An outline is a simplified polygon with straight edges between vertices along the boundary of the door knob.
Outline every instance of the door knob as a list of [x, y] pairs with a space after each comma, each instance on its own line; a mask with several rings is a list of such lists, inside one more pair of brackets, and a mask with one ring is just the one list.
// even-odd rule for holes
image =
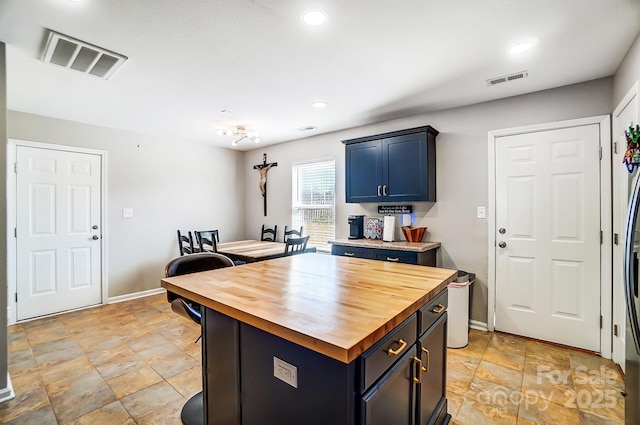
[[502, 241], [501, 240], [498, 244], [499, 247], [501, 248], [505, 248], [507, 246], [506, 242]]
[[505, 228], [501, 228], [498, 230], [500, 234], [504, 234], [506, 233], [506, 229]]
[[94, 240], [98, 240], [99, 238], [99, 236], [97, 235], [93, 235], [92, 238]]
[[93, 225], [92, 228], [93, 229], [95, 230], [99, 228], [98, 225]]

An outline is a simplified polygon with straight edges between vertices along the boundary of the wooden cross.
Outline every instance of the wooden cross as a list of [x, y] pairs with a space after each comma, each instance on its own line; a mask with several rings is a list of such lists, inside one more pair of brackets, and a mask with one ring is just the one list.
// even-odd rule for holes
[[277, 162], [271, 163], [267, 163], [267, 155], [265, 152], [263, 155], [263, 160], [262, 164], [253, 165], [253, 169], [258, 169], [260, 173], [260, 179], [259, 186], [263, 197], [264, 209], [264, 216], [267, 216], [267, 173], [271, 167], [274, 167], [278, 165]]

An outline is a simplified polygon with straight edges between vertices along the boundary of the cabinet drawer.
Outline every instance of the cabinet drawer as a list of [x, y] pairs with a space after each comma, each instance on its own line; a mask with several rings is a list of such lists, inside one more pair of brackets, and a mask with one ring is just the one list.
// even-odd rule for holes
[[448, 303], [448, 292], [446, 288], [418, 311], [419, 325], [418, 331], [420, 336], [438, 319], [445, 313]]
[[346, 256], [348, 257], [361, 258], [372, 259], [372, 253], [370, 249], [355, 247], [342, 246], [338, 245], [332, 245], [332, 255]]
[[386, 250], [376, 250], [374, 253], [374, 259], [378, 260], [394, 262], [413, 264], [417, 264], [417, 254], [413, 252], [402, 251]]
[[358, 391], [361, 393], [371, 386], [375, 382], [401, 357], [408, 351], [414, 348], [413, 345], [417, 339], [417, 314], [413, 314], [399, 325], [382, 339], [364, 353], [359, 357], [359, 368]]

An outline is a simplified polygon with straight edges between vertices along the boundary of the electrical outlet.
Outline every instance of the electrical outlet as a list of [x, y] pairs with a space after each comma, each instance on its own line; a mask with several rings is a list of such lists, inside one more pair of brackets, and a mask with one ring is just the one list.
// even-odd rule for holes
[[274, 377], [279, 379], [297, 389], [297, 367], [286, 362], [274, 356]]
[[122, 217], [125, 218], [130, 218], [134, 216], [133, 209], [131, 208], [123, 208], [122, 211]]
[[477, 209], [477, 218], [480, 219], [485, 219], [486, 217], [486, 207], [484, 206], [478, 206]]

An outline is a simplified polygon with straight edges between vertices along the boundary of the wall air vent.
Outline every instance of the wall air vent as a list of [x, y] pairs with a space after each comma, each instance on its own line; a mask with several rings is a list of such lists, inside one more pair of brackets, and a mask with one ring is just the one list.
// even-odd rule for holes
[[515, 73], [503, 76], [493, 78], [486, 80], [487, 86], [491, 86], [516, 80], [523, 79], [528, 77], [528, 71], [523, 71], [521, 72]]
[[49, 36], [43, 58], [43, 62], [52, 64], [78, 71], [104, 79], [109, 79], [116, 71], [127, 59], [127, 57], [70, 37], [50, 30]]

